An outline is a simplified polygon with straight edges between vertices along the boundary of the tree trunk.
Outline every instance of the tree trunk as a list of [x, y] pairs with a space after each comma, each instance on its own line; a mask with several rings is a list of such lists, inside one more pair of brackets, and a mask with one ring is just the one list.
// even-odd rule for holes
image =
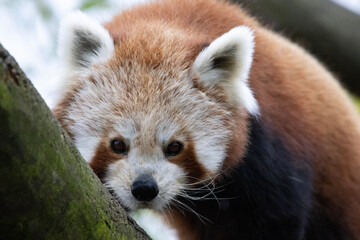
[[38, 240], [67, 239], [150, 239], [126, 213], [104, 187], [80, 155], [76, 148], [35, 89], [14, 60], [0, 44], [0, 239], [34, 239]]
[[338, 75], [339, 79], [348, 89], [360, 96], [360, 15], [352, 12], [328, 0], [232, 0], [235, 2], [240, 3], [254, 15], [264, 24], [284, 34], [307, 48], [327, 65], [331, 71]]

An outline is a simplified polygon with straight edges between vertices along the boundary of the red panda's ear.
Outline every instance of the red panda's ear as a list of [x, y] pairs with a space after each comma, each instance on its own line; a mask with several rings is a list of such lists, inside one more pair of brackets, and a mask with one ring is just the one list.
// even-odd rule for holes
[[71, 74], [71, 72], [76, 71], [76, 72], [85, 70], [89, 68], [94, 64], [104, 62], [110, 58], [114, 53], [114, 45], [113, 40], [106, 29], [98, 23], [94, 21], [81, 12], [75, 12], [63, 20], [60, 27], [59, 40], [59, 53], [65, 65], [66, 71]]
[[254, 38], [252, 30], [244, 26], [240, 26], [232, 29], [228, 32], [215, 39], [209, 46], [200, 52], [193, 65], [192, 71], [198, 75], [200, 83], [206, 87], [211, 87], [217, 85], [222, 86], [227, 92], [229, 99], [247, 109], [249, 113], [255, 115], [259, 114], [259, 109], [258, 104], [251, 90], [248, 85], [248, 78], [253, 58], [254, 44]]

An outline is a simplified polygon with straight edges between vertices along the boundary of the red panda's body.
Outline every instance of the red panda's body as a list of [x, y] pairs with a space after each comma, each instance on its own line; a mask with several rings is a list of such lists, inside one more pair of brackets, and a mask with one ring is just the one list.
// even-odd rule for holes
[[[72, 82], [54, 112], [74, 140], [85, 158], [104, 183], [115, 191], [123, 205], [131, 210], [141, 207], [149, 207], [165, 211], [182, 239], [360, 239], [360, 126], [358, 114], [337, 82], [318, 62], [296, 45], [264, 28], [237, 6], [220, 1], [206, 0], [165, 0], [137, 7], [123, 12], [104, 25], [114, 43], [101, 44], [100, 38], [109, 38], [103, 32], [99, 39], [92, 38], [89, 42], [91, 48], [103, 47], [94, 54], [99, 56], [102, 51], [109, 52], [109, 58], [95, 63], [82, 56], [71, 56], [71, 70], [77, 62], [82, 71], [76, 71], [66, 77]], [[154, 181], [158, 183], [136, 189], [134, 181], [141, 184]], [[184, 204], [202, 216], [181, 209]], [[75, 39], [93, 34], [78, 35], [75, 23]], [[233, 85], [238, 78], [241, 85]], [[236, 26], [247, 26], [251, 31]], [[142, 197], [144, 188], [148, 194]], [[237, 58], [237, 54], [247, 56]]]

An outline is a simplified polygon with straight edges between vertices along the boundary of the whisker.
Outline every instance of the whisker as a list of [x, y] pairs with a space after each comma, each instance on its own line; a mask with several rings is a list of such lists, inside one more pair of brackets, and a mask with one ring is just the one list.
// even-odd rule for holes
[[203, 197], [205, 196], [197, 197], [192, 196], [186, 195], [188, 196], [180, 194], [179, 195], [179, 196], [189, 200], [193, 200], [197, 201], [202, 200], [231, 200], [239, 198], [237, 197]]
[[175, 199], [171, 199], [176, 203], [181, 205], [178, 207], [182, 206], [185, 209], [196, 215], [201, 222], [205, 225], [207, 224], [203, 221], [205, 220], [211, 223], [214, 223], [209, 219], [207, 218], [196, 212], [196, 211], [186, 204], [179, 201]]

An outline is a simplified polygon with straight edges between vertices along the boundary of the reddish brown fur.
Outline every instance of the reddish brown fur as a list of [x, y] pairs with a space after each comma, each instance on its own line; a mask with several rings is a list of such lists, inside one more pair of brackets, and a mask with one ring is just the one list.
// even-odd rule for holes
[[[180, 54], [191, 53], [183, 61], [192, 61], [199, 51], [194, 51], [194, 46], [202, 46], [234, 27], [240, 25], [250, 26], [254, 30], [256, 46], [253, 65], [250, 77], [250, 84], [260, 105], [262, 116], [268, 124], [283, 135], [294, 151], [300, 153], [304, 151], [311, 152], [312, 163], [315, 170], [316, 192], [323, 199], [318, 203], [325, 207], [334, 220], [342, 219], [344, 226], [349, 226], [356, 237], [360, 235], [360, 147], [360, 133], [358, 117], [348, 98], [329, 74], [313, 59], [300, 49], [283, 38], [276, 35], [262, 27], [252, 18], [237, 7], [224, 2], [208, 1], [204, 0], [192, 1], [175, 0], [156, 3], [126, 11], [105, 25], [119, 45], [123, 39], [144, 31], [150, 24], [155, 29], [165, 21], [166, 26], [182, 32], [186, 37], [179, 39], [180, 45], [191, 48], [191, 52], [185, 50]], [[141, 52], [138, 41], [134, 41], [134, 46], [128, 46], [138, 50], [141, 57], [150, 62], [157, 62], [157, 49], [151, 52]], [[156, 33], [147, 35], [146, 40], [150, 42], [158, 41]], [[239, 132], [244, 132], [246, 126], [241, 126]]]
[[203, 233], [201, 228], [197, 228], [193, 227], [199, 225], [199, 221], [197, 218], [193, 218], [190, 214], [188, 217], [184, 217], [183, 213], [175, 209], [167, 213], [169, 214], [168, 218], [171, 218], [171, 223], [175, 226], [177, 233], [181, 240], [182, 239], [191, 240], [195, 240], [202, 239], [203, 237]]
[[68, 119], [67, 118], [67, 111], [63, 111], [67, 109], [68, 109], [73, 100], [73, 96], [75, 95], [77, 91], [77, 87], [73, 87], [72, 91], [68, 91], [58, 104], [52, 110], [53, 113], [59, 121], [64, 129], [66, 130], [72, 140], [74, 140], [72, 132], [71, 132], [67, 123]]
[[194, 147], [194, 143], [190, 141], [187, 141], [187, 148], [185, 149], [177, 155], [172, 157], [169, 157], [168, 160], [173, 163], [178, 165], [187, 172], [189, 177], [188, 181], [193, 183], [196, 182], [200, 181], [205, 175], [206, 177], [206, 171], [204, 167], [199, 163], [196, 157], [196, 153]]
[[99, 144], [94, 156], [90, 164], [91, 167], [99, 178], [103, 181], [106, 173], [106, 171], [107, 167], [112, 163], [116, 161], [121, 161], [122, 155], [116, 153], [111, 150], [110, 143], [107, 137], [104, 137]]
[[[335, 220], [343, 219], [343, 226], [350, 226], [355, 236], [360, 236], [360, 208], [359, 204], [360, 198], [360, 148], [357, 147], [360, 140], [359, 122], [357, 114], [348, 98], [328, 73], [315, 61], [300, 50], [295, 48], [283, 39], [264, 29], [258, 29], [256, 33], [256, 44], [254, 63], [250, 79], [257, 98], [261, 105], [262, 114], [272, 127], [281, 132], [295, 151], [300, 153], [304, 150], [312, 153], [311, 159], [315, 172], [315, 192], [321, 196], [321, 202], [327, 210]], [[290, 64], [291, 68], [287, 68]]]

